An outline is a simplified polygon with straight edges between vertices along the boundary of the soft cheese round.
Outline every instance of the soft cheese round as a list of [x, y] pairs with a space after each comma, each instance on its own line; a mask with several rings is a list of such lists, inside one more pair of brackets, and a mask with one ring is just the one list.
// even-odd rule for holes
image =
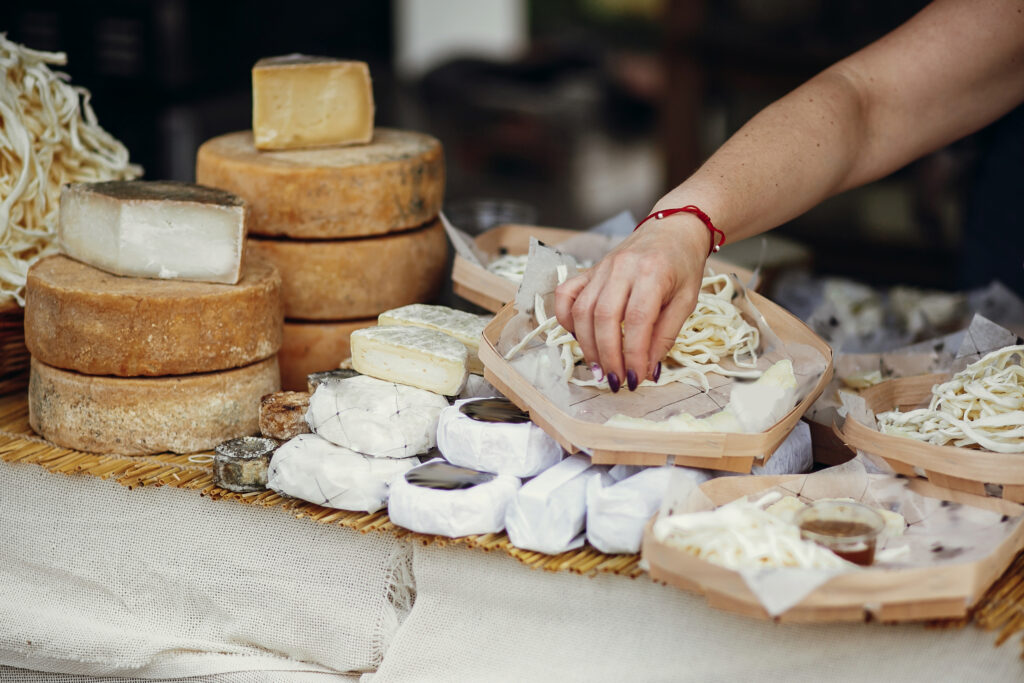
[[440, 221], [433, 221], [422, 228], [386, 236], [351, 240], [308, 241], [248, 238], [248, 252], [262, 256], [276, 265], [282, 277], [286, 318], [310, 320], [351, 320], [375, 316], [388, 309], [434, 299], [446, 275], [447, 261], [447, 245], [445, 233]]
[[34, 357], [46, 364], [91, 375], [140, 376], [179, 375], [223, 370], [242, 366], [271, 357], [282, 344], [282, 281], [274, 266], [263, 259], [248, 258], [238, 285], [120, 277], [63, 256], [53, 256], [36, 263], [27, 274], [25, 321], [26, 344]]
[[278, 356], [281, 369], [282, 387], [290, 391], [304, 391], [307, 387], [307, 378], [309, 374], [338, 368], [340, 363], [351, 356], [350, 347], [350, 336], [353, 331], [376, 325], [376, 318], [339, 322], [307, 322], [286, 320], [284, 326], [284, 334], [282, 346]]
[[442, 148], [438, 140], [426, 134], [376, 127], [372, 142], [364, 145], [281, 151], [258, 151], [254, 145], [252, 131], [235, 132], [209, 140], [200, 147], [197, 156], [196, 178], [198, 183], [230, 191], [245, 199], [250, 211], [250, 230], [252, 234], [317, 239], [332, 239], [383, 234], [412, 228], [434, 218], [440, 211], [444, 192], [445, 176]]
[[62, 447], [91, 452], [130, 455], [152, 454], [167, 451], [186, 453], [208, 450], [229, 439], [259, 433], [259, 398], [280, 388], [276, 356], [247, 366], [225, 371], [182, 376], [134, 378], [91, 376], [52, 367], [32, 359], [28, 397], [30, 426], [42, 437]]
[[307, 420], [312, 432], [335, 444], [368, 455], [383, 457], [404, 458], [426, 453], [435, 446], [438, 417], [441, 411], [448, 406], [448, 401], [440, 395], [420, 389], [364, 376], [357, 376], [348, 379], [321, 383], [311, 397]]

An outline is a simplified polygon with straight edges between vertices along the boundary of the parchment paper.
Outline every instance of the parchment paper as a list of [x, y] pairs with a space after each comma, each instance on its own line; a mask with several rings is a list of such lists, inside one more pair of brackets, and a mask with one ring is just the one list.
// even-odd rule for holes
[[[756, 500], [769, 491], [777, 491], [784, 496], [795, 495], [806, 503], [823, 498], [851, 498], [871, 506], [891, 510], [904, 516], [908, 525], [903, 535], [887, 541], [872, 568], [862, 569], [851, 565], [847, 572], [930, 568], [977, 561], [987, 557], [1024, 522], [1022, 517], [1012, 517], [970, 506], [926, 497], [909, 490], [907, 478], [870, 473], [858, 458], [843, 465], [807, 475], [783, 486], [766, 489], [750, 496], [749, 500]], [[769, 613], [776, 616], [797, 604], [815, 589], [840, 572], [783, 568], [741, 572], [748, 586]], [[716, 507], [708, 496], [685, 477], [674, 476], [659, 515], [710, 510]], [[737, 495], [729, 500], [740, 497], [741, 488], [737, 487]]]
[[[656, 386], [641, 386], [637, 391], [613, 393], [598, 388], [578, 386], [561, 380], [561, 365], [557, 351], [537, 340], [511, 360], [513, 367], [568, 414], [585, 421], [602, 424], [615, 413], [661, 421], [679, 412], [687, 412], [699, 418], [718, 412], [728, 404], [732, 386], [744, 380], [709, 374], [710, 391], [706, 391], [677, 382]], [[575, 262], [573, 256], [545, 247], [533, 239], [523, 281], [515, 299], [516, 314], [503, 329], [497, 345], [499, 352], [505, 353], [535, 327], [534, 308], [535, 295], [541, 295], [548, 315], [554, 315], [553, 291], [557, 285], [557, 266], [564, 263], [571, 273]], [[734, 280], [738, 292], [734, 302], [747, 320], [758, 328], [761, 336], [757, 367], [763, 370], [782, 358], [791, 358], [799, 387], [794, 406], [809, 393], [825, 370], [827, 360], [812, 347], [801, 344], [784, 345], [747, 297], [745, 288]], [[577, 367], [575, 377], [590, 379], [589, 369]], [[724, 368], [735, 367], [731, 358], [720, 363]]]

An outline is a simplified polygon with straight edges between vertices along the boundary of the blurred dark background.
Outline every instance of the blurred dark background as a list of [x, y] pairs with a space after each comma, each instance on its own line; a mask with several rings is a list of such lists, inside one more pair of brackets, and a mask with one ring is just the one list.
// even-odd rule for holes
[[[288, 2], [216, 0], [5, 0], [0, 7], [0, 30], [35, 49], [67, 51], [72, 82], [90, 89], [100, 123], [124, 142], [150, 178], [192, 179], [196, 147], [207, 138], [250, 126], [250, 67], [260, 57], [296, 52], [360, 59], [370, 63], [379, 125], [418, 129], [437, 135], [445, 145], [449, 178], [447, 202], [489, 198], [518, 200], [533, 208], [539, 224], [582, 229], [626, 208], [642, 217], [660, 194], [680, 181], [755, 112], [821, 69], [894, 28], [927, 3], [907, 0], [722, 0], [292, 0]], [[945, 289], [987, 283], [997, 267], [979, 242], [1000, 244], [1007, 285], [1024, 292], [1020, 220], [1014, 204], [1021, 188], [1021, 115], [1019, 111], [996, 126], [923, 159], [887, 179], [835, 198], [771, 234], [767, 258], [878, 284], [906, 283]], [[760, 240], [730, 248], [736, 260], [757, 261], [764, 249]]]

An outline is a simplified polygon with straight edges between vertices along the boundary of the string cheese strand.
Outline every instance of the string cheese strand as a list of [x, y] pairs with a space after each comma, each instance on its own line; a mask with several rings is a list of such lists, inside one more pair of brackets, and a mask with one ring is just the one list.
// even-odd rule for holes
[[[708, 391], [711, 387], [706, 375], [713, 373], [728, 377], [756, 379], [763, 373], [756, 368], [759, 331], [744, 320], [738, 308], [732, 303], [735, 287], [731, 277], [723, 274], [704, 277], [695, 310], [684, 323], [670, 351], [658, 382], [642, 381], [641, 386], [663, 385], [672, 382], [680, 382]], [[542, 298], [536, 294], [534, 312], [537, 326], [505, 354], [506, 361], [511, 359], [537, 338], [543, 336], [545, 344], [558, 349], [563, 369], [563, 379], [580, 386], [608, 387], [607, 379], [598, 380], [573, 378], [575, 367], [584, 360], [582, 350], [575, 338], [552, 316], [548, 316]], [[738, 369], [723, 368], [719, 362], [730, 357]], [[565, 266], [559, 266], [559, 284], [565, 280]]]
[[900, 436], [937, 445], [974, 446], [1001, 453], [1018, 453], [1024, 451], [1024, 366], [1024, 345], [1004, 347], [989, 354], [954, 375], [949, 381], [933, 386], [929, 407], [903, 412], [896, 410], [876, 415], [881, 433]]
[[42, 257], [55, 252], [54, 239], [56, 233], [61, 186], [66, 183], [136, 178], [141, 174], [141, 168], [128, 163], [128, 149], [98, 125], [88, 90], [70, 85], [66, 74], [49, 70], [49, 65], [66, 65], [66, 54], [32, 50], [9, 40], [0, 32], [0, 305], [12, 298], [22, 305], [25, 281], [29, 267]]

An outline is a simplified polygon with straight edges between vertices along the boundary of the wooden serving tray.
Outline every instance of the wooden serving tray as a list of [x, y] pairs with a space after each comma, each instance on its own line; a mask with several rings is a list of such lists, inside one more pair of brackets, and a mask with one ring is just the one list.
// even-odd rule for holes
[[[1024, 543], [1024, 524], [1020, 524], [987, 558], [974, 562], [937, 567], [901, 570], [876, 568], [836, 576], [813, 591], [795, 606], [774, 619], [785, 622], [827, 622], [860, 621], [872, 618], [887, 622], [958, 618], [966, 616], [1007, 568]], [[697, 558], [679, 549], [660, 542], [653, 536], [653, 518], [645, 530], [641, 555], [648, 564], [651, 579], [705, 595], [710, 606], [762, 619], [771, 619], [739, 573]], [[699, 487], [717, 505], [800, 479], [804, 474], [773, 477], [718, 478]], [[1007, 501], [943, 489], [921, 479], [912, 479], [907, 486], [922, 496], [960, 503], [1012, 516], [1024, 515], [1024, 507]]]
[[701, 433], [660, 432], [612, 427], [579, 419], [566, 413], [512, 367], [496, 349], [502, 330], [515, 313], [513, 304], [505, 305], [484, 330], [479, 356], [485, 368], [484, 378], [529, 414], [532, 419], [571, 453], [584, 449], [591, 453], [594, 464], [665, 465], [669, 456], [674, 456], [674, 464], [679, 465], [749, 473], [755, 462], [763, 457], [765, 462], [789, 434], [803, 414], [818, 397], [831, 380], [833, 370], [832, 349], [802, 322], [776, 304], [754, 292], [748, 291], [749, 299], [759, 310], [777, 336], [785, 343], [801, 343], [814, 347], [826, 360], [826, 369], [810, 393], [780, 421], [766, 432], [751, 434], [713, 432]]
[[[847, 418], [841, 430], [841, 435], [848, 446], [855, 450], [861, 450], [886, 460], [895, 471], [906, 476], [923, 476], [936, 485], [981, 496], [999, 494], [1006, 500], [1024, 504], [1024, 453], [1008, 454], [950, 446], [939, 446], [892, 435], [883, 434], [851, 418]], [[904, 410], [926, 406], [930, 400], [932, 386], [950, 379], [948, 374], [931, 374], [889, 380], [859, 393], [875, 414], [897, 408]]]
[[[458, 295], [491, 312], [496, 312], [503, 306], [514, 299], [519, 284], [491, 272], [456, 254], [452, 270], [453, 291]], [[496, 227], [477, 236], [474, 240], [477, 247], [486, 254], [511, 254], [516, 255], [528, 253], [531, 236], [550, 246], [555, 246], [583, 233], [571, 230], [536, 226], [509, 224]], [[754, 275], [751, 271], [711, 257], [708, 263], [716, 273], [735, 273], [742, 283], [750, 282]]]

